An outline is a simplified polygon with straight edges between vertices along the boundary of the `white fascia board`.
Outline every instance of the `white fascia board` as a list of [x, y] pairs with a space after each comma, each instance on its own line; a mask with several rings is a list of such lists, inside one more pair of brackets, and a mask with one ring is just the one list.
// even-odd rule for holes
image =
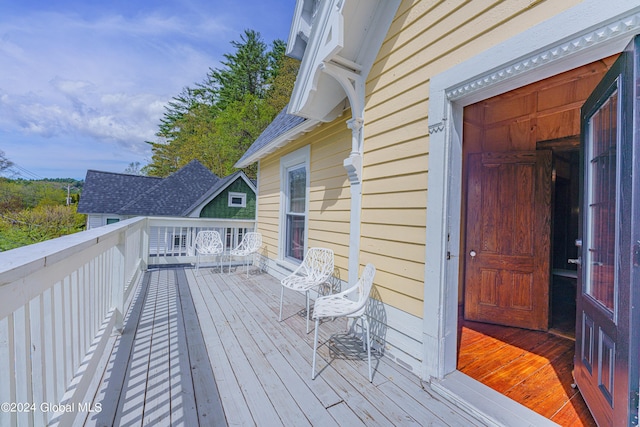
[[[304, 108], [312, 92], [316, 91], [320, 70], [321, 63], [339, 52], [342, 48], [344, 30], [341, 9], [337, 7], [344, 0], [330, 0], [321, 2], [314, 21], [290, 99], [288, 113], [314, 119], [323, 119], [319, 117], [310, 117], [304, 112]], [[331, 43], [323, 45], [323, 41], [327, 40], [331, 32]]]
[[[359, 74], [362, 79], [366, 79], [400, 4], [400, 0], [383, 0], [354, 3], [354, 0], [331, 0], [321, 2], [314, 19], [288, 108], [288, 113], [322, 121], [331, 121], [340, 113], [335, 110], [348, 95], [341, 84], [323, 72], [324, 66], [331, 63]], [[289, 41], [300, 43], [299, 35], [302, 18], [299, 4], [297, 4], [292, 31]], [[358, 53], [351, 58], [344, 52]], [[351, 37], [345, 37], [347, 25]]]
[[318, 4], [313, 0], [297, 0], [295, 8], [286, 49], [286, 55], [299, 60], [302, 60], [309, 37], [312, 26], [313, 16], [315, 11], [313, 10]]
[[269, 154], [285, 146], [290, 142], [296, 139], [301, 135], [310, 131], [320, 124], [320, 121], [311, 119], [307, 119], [295, 127], [280, 135], [274, 139], [252, 155], [246, 158], [243, 162], [238, 162], [233, 166], [237, 168], [244, 168], [260, 160]]

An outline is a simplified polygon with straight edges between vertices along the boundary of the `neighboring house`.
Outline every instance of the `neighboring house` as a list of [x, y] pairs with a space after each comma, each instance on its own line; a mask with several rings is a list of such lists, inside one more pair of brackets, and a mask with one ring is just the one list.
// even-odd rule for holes
[[[259, 162], [257, 221], [273, 273], [281, 276], [296, 266], [307, 247], [322, 246], [334, 249], [339, 278], [354, 284], [362, 264], [376, 264], [375, 293], [383, 308], [385, 354], [426, 380], [438, 380], [444, 388], [456, 386], [445, 380], [456, 371], [459, 308], [468, 319], [545, 330], [553, 321], [549, 308], [553, 275], [577, 280], [576, 382], [599, 424], [638, 425], [639, 330], [630, 326], [640, 324], [640, 283], [637, 276], [640, 263], [639, 188], [630, 178], [639, 174], [637, 97], [627, 92], [638, 87], [632, 40], [640, 31], [640, 6], [636, 0], [445, 2], [385, 0], [297, 0], [287, 51], [302, 62], [287, 111], [283, 111], [237, 163], [236, 168]], [[474, 407], [482, 407], [482, 390], [475, 392]], [[620, 55], [629, 44], [629, 54]]]
[[94, 228], [135, 216], [153, 216], [194, 217], [224, 219], [255, 219], [256, 190], [255, 185], [243, 172], [239, 171], [224, 178], [219, 178], [195, 159], [176, 172], [165, 178], [159, 178], [88, 170], [78, 208], [79, 213], [87, 214], [87, 229]]

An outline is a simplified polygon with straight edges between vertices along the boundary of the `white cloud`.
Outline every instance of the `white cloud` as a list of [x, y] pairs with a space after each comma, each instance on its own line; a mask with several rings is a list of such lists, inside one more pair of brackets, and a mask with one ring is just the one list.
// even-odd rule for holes
[[[51, 4], [42, 4], [41, 9], [21, 8], [19, 2], [7, 7], [0, 16], [0, 146], [12, 160], [28, 168], [27, 161], [52, 171], [56, 163], [70, 166], [99, 168], [93, 162], [110, 160], [112, 165], [127, 161], [148, 161], [150, 152], [147, 140], [153, 141], [167, 103], [185, 87], [202, 81], [210, 67], [219, 67], [218, 60], [231, 49], [230, 40], [236, 40], [245, 28], [261, 29], [257, 22], [282, 28], [282, 35], [288, 32], [288, 20], [293, 8], [294, 0], [266, 0], [242, 2], [219, 0], [210, 1], [188, 0], [160, 2], [142, 0], [119, 5], [108, 2], [71, 2], [62, 0]], [[286, 10], [287, 18], [280, 24], [269, 16], [279, 8]]]
[[116, 14], [89, 21], [76, 16], [56, 13], [35, 13], [21, 20], [0, 24], [0, 63], [8, 65], [0, 68], [0, 124], [5, 128], [45, 137], [62, 136], [88, 137], [116, 143], [135, 153], [147, 148], [144, 140], [153, 140], [167, 102], [185, 86], [202, 80], [213, 61], [212, 57], [193, 47], [194, 41], [213, 36], [219, 31], [225, 31], [224, 26], [209, 19], [202, 25], [191, 25], [180, 18], [148, 15], [132, 21]]

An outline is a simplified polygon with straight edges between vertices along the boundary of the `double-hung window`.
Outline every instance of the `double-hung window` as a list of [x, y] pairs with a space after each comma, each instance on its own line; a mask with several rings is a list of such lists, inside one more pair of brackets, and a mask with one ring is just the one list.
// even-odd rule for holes
[[306, 239], [308, 203], [309, 159], [309, 148], [308, 146], [283, 157], [281, 161], [281, 175], [282, 197], [281, 211], [282, 215], [281, 222], [281, 244], [280, 250], [283, 258], [302, 261], [306, 250]]

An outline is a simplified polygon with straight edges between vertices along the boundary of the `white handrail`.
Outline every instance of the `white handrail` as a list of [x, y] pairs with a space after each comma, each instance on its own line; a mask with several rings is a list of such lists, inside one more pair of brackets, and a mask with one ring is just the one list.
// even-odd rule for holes
[[[184, 251], [192, 236], [200, 229], [220, 229], [226, 247], [234, 247], [245, 232], [254, 230], [255, 221], [213, 220], [194, 218], [145, 218], [139, 217], [40, 243], [0, 253], [0, 403], [15, 406], [15, 411], [0, 410], [0, 425], [71, 425], [79, 409], [86, 408], [85, 396], [103, 355], [114, 342], [109, 339], [113, 330], [122, 329], [122, 320], [128, 309], [135, 289], [148, 265], [195, 262], [195, 258]], [[56, 407], [64, 410], [55, 413]], [[63, 411], [72, 407], [75, 411]]]

